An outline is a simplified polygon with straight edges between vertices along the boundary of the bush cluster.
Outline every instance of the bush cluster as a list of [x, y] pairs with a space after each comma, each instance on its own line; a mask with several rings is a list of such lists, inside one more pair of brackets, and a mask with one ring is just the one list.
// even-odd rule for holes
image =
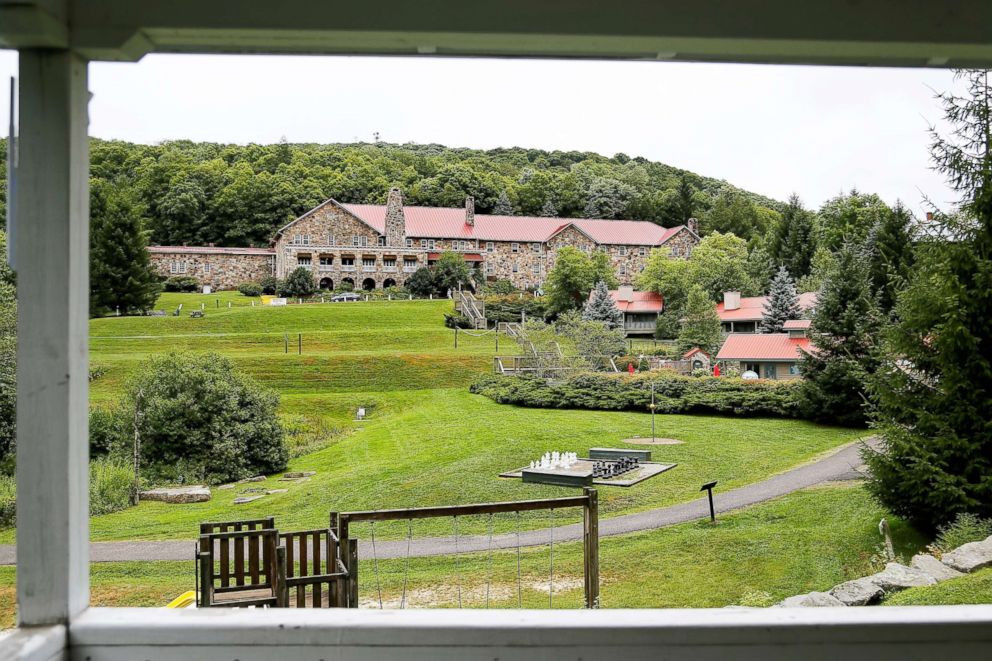
[[546, 300], [529, 294], [508, 294], [504, 295], [487, 295], [483, 297], [485, 305], [487, 319], [498, 322], [520, 322], [522, 313], [525, 313], [527, 318], [536, 319], [547, 319], [549, 315], [548, 306]]
[[692, 377], [660, 373], [634, 375], [586, 372], [578, 374], [560, 382], [550, 382], [540, 379], [517, 376], [485, 375], [471, 386], [471, 392], [489, 397], [498, 403], [543, 408], [650, 411], [651, 383], [655, 386], [656, 411], [662, 413], [684, 413], [753, 416], [799, 417], [797, 390], [799, 384], [791, 382], [755, 381], [718, 377]]
[[263, 292], [263, 288], [261, 284], [253, 282], [245, 282], [238, 285], [237, 290], [243, 295], [249, 297], [257, 297], [261, 296]]
[[472, 328], [472, 323], [467, 317], [459, 313], [444, 313], [444, 322], [446, 327], [451, 328], [468, 329]]
[[971, 513], [959, 513], [953, 521], [938, 528], [938, 532], [933, 546], [943, 553], [949, 552], [967, 543], [984, 540], [992, 534], [992, 519], [983, 518]]
[[105, 514], [125, 509], [131, 505], [131, 496], [134, 480], [133, 466], [125, 461], [110, 459], [98, 459], [90, 462], [89, 487], [89, 509], [91, 515]]
[[174, 276], [165, 280], [163, 287], [166, 292], [195, 292], [200, 290], [200, 283], [198, 279], [190, 276]]
[[11, 527], [15, 525], [16, 521], [16, 484], [13, 477], [5, 475], [0, 475], [0, 527]]

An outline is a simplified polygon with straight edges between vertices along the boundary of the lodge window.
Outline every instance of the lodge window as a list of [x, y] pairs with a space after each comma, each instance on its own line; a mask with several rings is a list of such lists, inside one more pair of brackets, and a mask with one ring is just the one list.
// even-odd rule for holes
[[541, 273], [540, 272], [540, 265], [535, 263], [532, 267], [532, 273], [537, 274]]
[[319, 258], [319, 266], [333, 266], [333, 256], [323, 256]]
[[511, 252], [514, 253], [518, 253], [519, 251], [519, 243], [511, 243]]
[[788, 372], [790, 376], [797, 376], [799, 373], [799, 369], [798, 364], [793, 363], [789, 365]]
[[519, 268], [518, 264], [514, 263], [512, 266], [512, 271], [513, 273], [517, 273], [519, 272]]
[[495, 243], [491, 241], [487, 241], [489, 242], [486, 242], [486, 252], [491, 253], [495, 251]]
[[334, 238], [333, 234], [328, 234], [326, 239], [327, 245], [332, 246], [334, 245]]
[[309, 267], [312, 263], [312, 258], [309, 256], [298, 256], [297, 261], [298, 266], [304, 266]]
[[407, 248], [412, 248], [414, 244], [413, 239], [409, 238], [405, 239], [405, 244]]
[[541, 252], [541, 244], [537, 242], [532, 242], [531, 245], [532, 252], [539, 253]]
[[626, 275], [627, 271], [626, 264], [621, 264], [619, 267], [619, 273], [622, 275]]
[[209, 274], [211, 271], [211, 265], [208, 263], [204, 263], [202, 266], [202, 272], [205, 274]]
[[609, 251], [609, 247], [605, 245], [602, 245], [597, 247], [600, 252], [607, 252]]
[[184, 261], [172, 261], [170, 264], [170, 273], [178, 273], [182, 274], [187, 272], [187, 263]]
[[427, 239], [421, 239], [420, 242], [420, 247], [426, 249], [427, 247]]
[[356, 247], [366, 247], [368, 244], [368, 236], [356, 236], [358, 235], [352, 237], [352, 245]]
[[341, 261], [342, 266], [354, 266], [354, 258], [352, 257], [343, 257], [342, 256]]
[[384, 258], [383, 261], [383, 266], [386, 267], [395, 267], [396, 265], [396, 259], [394, 258]]
[[618, 249], [619, 255], [624, 256], [628, 255], [628, 251], [627, 246], [619, 246]]
[[427, 240], [426, 247], [431, 250], [435, 249], [436, 245], [436, 241], [433, 239], [429, 239], [431, 240]]
[[385, 246], [386, 244], [386, 237], [384, 236], [379, 236], [377, 239], [377, 245], [381, 247]]
[[495, 272], [495, 264], [488, 262], [485, 265], [485, 270], [487, 274], [494, 274]]
[[363, 266], [370, 266], [374, 267], [376, 263], [376, 259], [373, 257], [366, 257], [362, 259], [363, 263]]

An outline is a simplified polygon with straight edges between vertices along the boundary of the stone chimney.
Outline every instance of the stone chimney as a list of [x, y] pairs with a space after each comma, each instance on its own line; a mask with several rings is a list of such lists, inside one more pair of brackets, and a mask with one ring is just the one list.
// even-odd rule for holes
[[686, 226], [689, 230], [698, 235], [699, 233], [698, 219], [694, 218], [689, 218], [686, 223]]
[[475, 222], [475, 213], [474, 198], [471, 196], [467, 196], [465, 200], [465, 225], [474, 226]]
[[723, 293], [724, 303], [724, 311], [738, 310], [741, 306], [741, 292], [729, 291]]
[[385, 227], [386, 245], [392, 247], [403, 247], [405, 243], [405, 220], [402, 194], [399, 188], [391, 188], [388, 194], [386, 206]]
[[619, 287], [617, 296], [617, 300], [620, 301], [633, 302], [634, 298], [634, 290], [632, 286], [627, 285]]

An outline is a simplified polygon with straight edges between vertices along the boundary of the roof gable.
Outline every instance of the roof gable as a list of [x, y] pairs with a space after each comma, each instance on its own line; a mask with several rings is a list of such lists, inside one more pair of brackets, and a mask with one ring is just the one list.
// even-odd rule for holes
[[273, 244], [280, 238], [285, 231], [294, 225], [312, 216], [317, 212], [330, 206], [335, 207], [356, 220], [368, 226], [372, 229], [380, 234], [385, 234], [385, 226], [384, 213], [381, 225], [377, 226], [366, 219], [356, 214], [346, 205], [339, 202], [332, 198], [329, 198], [277, 230], [272, 239]]
[[731, 333], [726, 339], [717, 356], [717, 360], [790, 361], [798, 361], [802, 352], [810, 352], [810, 340], [806, 337], [793, 337], [786, 333], [760, 334], [743, 334]]

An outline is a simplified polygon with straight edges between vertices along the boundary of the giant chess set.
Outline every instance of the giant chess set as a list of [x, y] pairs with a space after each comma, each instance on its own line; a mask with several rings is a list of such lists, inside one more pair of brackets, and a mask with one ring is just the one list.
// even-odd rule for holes
[[520, 478], [525, 482], [579, 487], [594, 485], [631, 486], [670, 469], [677, 465], [651, 462], [651, 452], [647, 450], [632, 450], [608, 448], [591, 448], [587, 458], [581, 458], [574, 452], [549, 451], [523, 468], [499, 475], [508, 478]]

